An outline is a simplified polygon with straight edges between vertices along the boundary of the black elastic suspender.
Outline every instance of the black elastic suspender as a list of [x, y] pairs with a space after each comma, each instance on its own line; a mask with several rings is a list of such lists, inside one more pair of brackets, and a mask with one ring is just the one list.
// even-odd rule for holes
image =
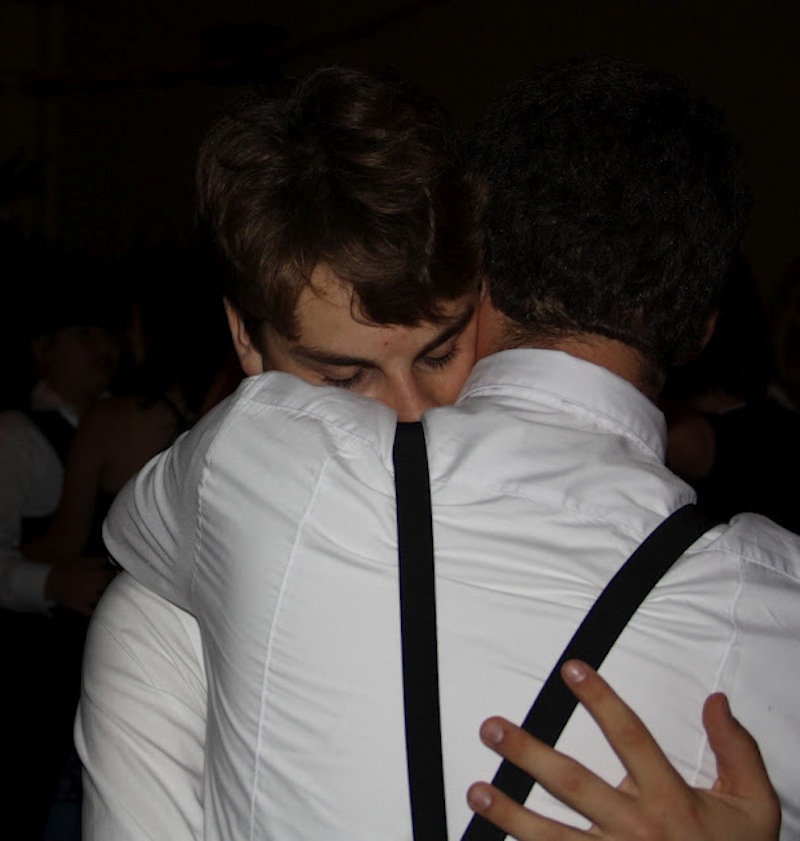
[[[415, 841], [443, 841], [447, 838], [441, 741], [432, 522], [428, 468], [423, 427], [420, 423], [398, 423], [394, 451], [398, 530], [401, 627], [407, 757], [413, 829]], [[606, 586], [559, 659], [521, 726], [544, 743], [554, 746], [578, 702], [560, 678], [560, 668], [567, 659], [581, 659], [597, 669], [646, 596], [681, 555], [705, 532], [719, 523], [692, 505], [683, 506], [662, 522], [635, 551]], [[508, 761], [502, 761], [492, 783], [518, 802], [524, 802], [536, 781]], [[461, 841], [501, 841], [507, 834], [476, 814]]]
[[418, 423], [398, 423], [394, 447], [394, 456], [397, 508], [402, 655], [407, 758], [413, 832], [415, 841], [436, 841], [447, 838], [441, 741], [433, 542], [429, 477], [423, 426]]
[[[560, 677], [561, 666], [569, 659], [582, 659], [597, 670], [613, 645], [649, 592], [682, 554], [705, 532], [719, 523], [691, 504], [678, 509], [653, 531], [612, 578], [585, 618], [553, 669], [521, 726], [545, 744], [554, 746], [577, 704], [577, 700]], [[504, 759], [493, 780], [494, 785], [520, 803], [524, 802], [536, 782], [533, 778]], [[504, 832], [476, 814], [461, 841], [500, 841], [507, 836]]]

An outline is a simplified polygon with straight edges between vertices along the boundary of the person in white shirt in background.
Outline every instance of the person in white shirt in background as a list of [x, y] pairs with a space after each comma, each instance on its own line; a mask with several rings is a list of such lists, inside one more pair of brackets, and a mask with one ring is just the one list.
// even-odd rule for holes
[[[20, 548], [24, 542], [23, 523], [33, 520], [33, 532], [44, 530], [40, 524], [56, 510], [60, 497], [64, 471], [63, 456], [55, 448], [66, 446], [85, 409], [107, 389], [116, 368], [119, 351], [118, 339], [107, 327], [108, 318], [97, 311], [97, 306], [84, 308], [80, 298], [71, 302], [53, 302], [51, 315], [36, 332], [31, 344], [39, 377], [31, 393], [29, 407], [0, 412], [0, 608], [21, 612], [44, 612], [57, 603], [88, 616], [99, 595], [98, 586], [106, 579], [80, 567], [68, 571], [26, 559]], [[47, 434], [53, 428], [56, 441], [49, 440]], [[36, 421], [48, 424], [46, 432]]]
[[68, 751], [78, 689], [82, 640], [88, 616], [114, 574], [103, 557], [83, 558], [69, 565], [42, 563], [25, 556], [25, 544], [42, 534], [60, 501], [67, 452], [82, 414], [108, 387], [117, 366], [120, 345], [112, 326], [113, 314], [82, 281], [66, 285], [64, 264], [56, 263], [60, 269], [35, 288], [42, 297], [31, 312], [18, 314], [33, 321], [31, 346], [38, 378], [25, 405], [0, 413], [0, 632], [4, 681], [0, 710], [6, 733], [6, 758], [11, 772], [5, 791], [7, 798], [3, 825], [16, 837], [37, 837]]
[[[121, 770], [160, 764], [164, 758], [141, 746], [112, 745], [114, 736], [142, 740], [142, 732], [111, 701], [124, 695], [119, 678], [127, 680], [126, 711], [154, 703], [162, 712], [152, 742], [185, 737], [191, 770], [168, 755], [165, 776], [178, 826], [195, 834], [201, 827], [195, 803], [205, 803], [205, 837], [409, 837], [399, 660], [391, 445], [396, 417], [410, 419], [441, 400], [427, 374], [462, 357], [472, 326], [465, 318], [478, 290], [445, 297], [432, 316], [424, 310], [407, 324], [387, 318], [368, 286], [354, 283], [352, 249], [296, 248], [306, 265], [290, 265], [302, 285], [287, 307], [292, 328], [282, 330], [265, 294], [283, 268], [263, 256], [270, 238], [251, 237], [264, 202], [242, 202], [240, 196], [224, 207], [207, 206], [238, 283], [227, 288], [231, 330], [247, 374], [278, 366], [316, 383], [334, 383], [390, 405], [308, 386], [277, 372], [251, 380], [127, 488], [109, 517], [107, 534], [113, 556], [152, 587], [198, 615], [210, 681], [198, 663], [200, 637], [188, 618], [121, 578], [103, 602], [128, 608], [128, 618], [115, 620], [101, 606], [88, 662], [77, 735], [89, 782], [88, 828], [96, 834], [120, 827], [131, 839], [153, 820], [154, 806], [125, 792]], [[562, 635], [596, 598], [609, 564], [620, 564], [675, 503], [690, 499], [692, 493], [659, 464], [659, 414], [648, 401], [657, 369], [626, 348], [581, 335], [564, 353], [516, 350], [486, 360], [477, 367], [459, 401], [465, 410], [436, 409], [426, 414], [434, 492], [447, 805], [451, 828], [460, 835], [468, 817], [464, 796], [469, 780], [492, 769], [494, 759], [472, 743], [480, 720], [493, 711], [524, 712], [565, 641]], [[229, 122], [206, 147], [206, 164], [225, 189], [248, 169], [233, 153], [247, 144], [223, 144]], [[600, 430], [614, 433], [597, 465], [606, 480], [598, 503], [592, 481], [582, 498], [580, 472], [598, 439], [593, 402], [602, 403]], [[696, 663], [696, 710], [678, 727], [680, 747], [703, 743], [696, 722], [700, 702], [717, 678], [706, 661]], [[580, 717], [567, 744], [580, 757], [586, 743], [604, 777], [618, 777], [619, 769]], [[632, 692], [676, 677], [654, 655], [640, 658], [650, 670], [641, 688], [627, 668], [613, 673]], [[690, 761], [673, 748], [669, 758], [700, 783], [714, 780], [712, 751]], [[603, 533], [609, 510], [625, 500], [628, 480], [638, 500], [627, 527]], [[551, 391], [552, 430], [529, 423], [528, 396]], [[136, 631], [160, 611], [171, 619], [176, 646]], [[508, 339], [510, 323], [485, 307], [486, 337]], [[132, 676], [146, 647], [163, 658], [137, 686]], [[574, 821], [574, 815], [535, 791], [532, 803], [547, 814]], [[205, 790], [198, 792], [196, 749], [205, 741], [209, 762]], [[318, 194], [331, 227], [337, 212], [329, 180]], [[774, 838], [775, 825], [745, 825], [742, 811], [742, 837]], [[533, 459], [565, 479], [549, 488], [530, 466]], [[313, 170], [341, 175], [326, 149]], [[564, 604], [563, 587], [586, 579], [571, 603]], [[527, 582], [524, 572], [536, 557], [549, 562]], [[672, 737], [670, 710], [659, 718], [662, 736]], [[167, 674], [177, 691], [168, 706], [162, 699]], [[648, 462], [640, 474], [623, 460], [631, 454]], [[308, 139], [292, 125], [291, 140], [306, 152]], [[305, 223], [328, 245], [317, 216]], [[588, 540], [569, 542], [582, 519]], [[696, 819], [717, 831], [713, 810]], [[561, 558], [584, 573], [551, 568]], [[251, 251], [238, 249], [247, 222]], [[548, 633], [525, 623], [551, 621]], [[201, 699], [209, 692], [208, 731]], [[251, 113], [236, 129], [258, 125]], [[575, 421], [568, 408], [587, 402]], [[714, 837], [729, 838], [729, 823]], [[303, 101], [288, 100], [297, 114]], [[659, 808], [662, 822], [674, 816]]]

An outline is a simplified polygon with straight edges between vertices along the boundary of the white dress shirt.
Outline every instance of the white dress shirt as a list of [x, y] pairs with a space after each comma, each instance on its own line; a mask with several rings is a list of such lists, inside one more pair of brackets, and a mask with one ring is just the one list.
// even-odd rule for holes
[[202, 838], [203, 813], [202, 800], [207, 691], [199, 631], [196, 620], [141, 586], [125, 573], [110, 584], [93, 614], [84, 652], [83, 692], [76, 721], [75, 744], [90, 773], [84, 773], [82, 837], [87, 841], [187, 841]]
[[[21, 411], [0, 412], [0, 608], [29, 612], [43, 612], [53, 605], [44, 598], [45, 581], [51, 569], [49, 564], [31, 561], [20, 555], [20, 545], [23, 519], [49, 516], [55, 512], [60, 501], [64, 469], [61, 459], [36, 424]], [[79, 422], [78, 414], [44, 381], [40, 381], [32, 393], [31, 405], [34, 410], [57, 411], [75, 428]]]
[[[392, 452], [396, 416], [382, 405], [274, 373], [251, 379], [166, 453], [158, 457], [121, 493], [108, 519], [105, 538], [113, 557], [146, 585], [198, 616], [209, 680], [208, 753], [204, 795], [206, 838], [407, 839], [411, 837], [404, 741]], [[521, 720], [567, 641], [616, 569], [669, 513], [694, 498], [692, 490], [664, 467], [665, 423], [660, 411], [630, 384], [603, 369], [555, 351], [515, 350], [492, 356], [477, 365], [455, 408], [433, 410], [425, 416], [433, 499], [445, 783], [450, 838], [460, 837], [471, 815], [464, 798], [469, 782], [492, 777], [499, 760], [477, 740], [479, 723], [491, 713]], [[757, 737], [784, 807], [783, 839], [800, 837], [800, 670], [800, 539], [759, 516], [745, 515], [703, 537], [656, 587], [614, 647], [601, 671], [642, 717], [683, 777], [696, 786], [713, 782], [716, 768], [699, 720], [703, 699], [714, 690], [728, 693], [734, 713]], [[557, 745], [616, 784], [624, 771], [588, 716], [578, 709]], [[528, 804], [563, 821], [586, 824], [536, 786]]]

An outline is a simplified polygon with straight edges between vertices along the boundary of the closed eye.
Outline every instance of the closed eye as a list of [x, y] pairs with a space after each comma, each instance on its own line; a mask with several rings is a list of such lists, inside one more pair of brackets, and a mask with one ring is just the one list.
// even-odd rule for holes
[[424, 356], [419, 359], [428, 367], [434, 369], [441, 369], [446, 367], [456, 359], [460, 352], [460, 346], [454, 344], [453, 348], [443, 355], [439, 356]]
[[323, 384], [345, 389], [351, 389], [360, 385], [366, 376], [365, 369], [362, 368], [353, 376], [346, 378], [336, 378], [325, 375], [321, 376]]

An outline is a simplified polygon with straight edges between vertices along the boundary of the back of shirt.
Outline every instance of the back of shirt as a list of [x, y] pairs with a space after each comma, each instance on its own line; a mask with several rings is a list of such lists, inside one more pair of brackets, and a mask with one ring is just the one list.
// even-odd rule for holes
[[[208, 837], [407, 839], [411, 837], [403, 723], [392, 448], [395, 416], [383, 406], [274, 374], [247, 382], [233, 399], [148, 469], [120, 498], [105, 535], [116, 558], [138, 578], [199, 617], [210, 683], [206, 813]], [[445, 781], [450, 838], [459, 838], [470, 818], [464, 795], [471, 781], [491, 778], [499, 760], [478, 741], [478, 725], [491, 713], [521, 720], [570, 637], [614, 572], [664, 516], [694, 498], [690, 489], [663, 467], [663, 417], [631, 385], [587, 363], [525, 351], [480, 364], [456, 409], [438, 409], [425, 417], [432, 483]], [[700, 539], [648, 598], [605, 661], [603, 673], [642, 717], [683, 776], [692, 784], [711, 784], [716, 770], [699, 721], [703, 700], [711, 691], [727, 691], [735, 714], [757, 736], [784, 803], [784, 838], [796, 837], [800, 829], [795, 783], [800, 776], [800, 678], [791, 667], [800, 639], [798, 540], [762, 518], [747, 516]], [[616, 785], [623, 770], [591, 721], [579, 709], [558, 745]], [[569, 823], [582, 821], [536, 787], [528, 804]]]

